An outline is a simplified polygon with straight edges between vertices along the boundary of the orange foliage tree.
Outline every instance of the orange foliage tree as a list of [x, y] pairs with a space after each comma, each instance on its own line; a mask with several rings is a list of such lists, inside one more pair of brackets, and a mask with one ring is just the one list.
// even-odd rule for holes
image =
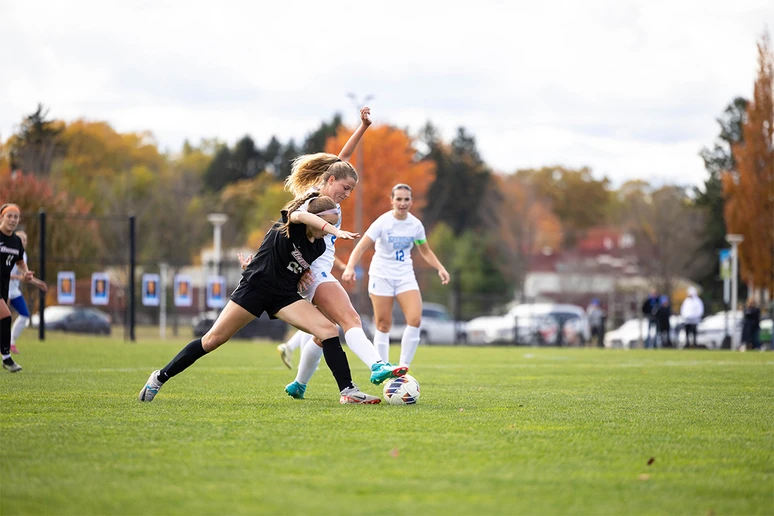
[[562, 247], [563, 231], [560, 219], [540, 197], [533, 185], [518, 175], [493, 175], [494, 187], [500, 193], [502, 201], [499, 211], [499, 241], [504, 251], [502, 255], [508, 257], [507, 262], [503, 263], [503, 273], [514, 280], [518, 285], [522, 285], [530, 264], [530, 258], [545, 248], [550, 248], [555, 251]]
[[756, 288], [762, 288], [774, 292], [774, 92], [774, 57], [771, 50], [769, 34], [765, 33], [758, 44], [758, 76], [755, 82], [753, 100], [748, 104], [746, 121], [742, 124], [743, 138], [741, 142], [730, 147], [737, 165], [737, 171], [723, 174], [723, 183], [725, 198], [725, 217], [729, 233], [741, 234], [746, 238], [739, 248], [741, 277]]
[[[363, 219], [363, 233], [374, 220], [391, 209], [389, 200], [392, 187], [397, 183], [405, 183], [411, 186], [414, 201], [412, 211], [417, 216], [421, 218], [421, 211], [426, 203], [425, 195], [435, 178], [434, 164], [427, 162], [419, 162], [415, 157], [414, 140], [402, 130], [388, 126], [372, 126], [361, 140], [362, 152], [359, 148], [353, 156], [352, 163], [358, 171], [360, 178], [359, 184], [350, 198], [342, 204], [342, 228], [351, 231], [355, 230], [355, 218], [356, 196], [362, 195]], [[342, 126], [337, 132], [335, 137], [329, 138], [326, 144], [326, 151], [337, 155], [352, 133], [351, 129]], [[336, 244], [339, 257], [345, 260], [353, 246], [350, 242], [341, 242]], [[357, 161], [362, 154], [364, 165]]]
[[[39, 235], [38, 212], [42, 209], [49, 213], [66, 214], [72, 218], [50, 218], [46, 244], [48, 255], [70, 264], [72, 270], [78, 272], [86, 269], [78, 263], [85, 257], [92, 259], [99, 257], [103, 247], [100, 241], [96, 221], [83, 219], [91, 210], [91, 203], [62, 191], [55, 193], [48, 180], [18, 171], [15, 175], [7, 174], [0, 175], [0, 203], [12, 202], [20, 206], [22, 218], [19, 228], [24, 230], [28, 235], [28, 244], [26, 249], [31, 261], [31, 269], [36, 271], [39, 248]], [[47, 278], [51, 278], [54, 269], [51, 265]]]

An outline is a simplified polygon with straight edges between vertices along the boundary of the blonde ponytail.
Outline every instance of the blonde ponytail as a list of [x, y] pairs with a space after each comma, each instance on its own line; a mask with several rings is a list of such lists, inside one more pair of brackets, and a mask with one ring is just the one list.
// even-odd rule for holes
[[335, 155], [327, 153], [318, 153], [299, 156], [292, 163], [291, 174], [285, 179], [285, 189], [290, 192], [296, 197], [303, 196], [313, 188], [317, 187], [326, 181], [331, 175], [337, 180], [348, 178], [353, 178], [357, 183], [358, 175], [354, 167], [349, 163], [340, 159]]

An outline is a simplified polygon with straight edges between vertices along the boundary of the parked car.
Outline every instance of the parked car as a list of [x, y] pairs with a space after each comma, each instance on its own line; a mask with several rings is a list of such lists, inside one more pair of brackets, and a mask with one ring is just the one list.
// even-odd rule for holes
[[485, 344], [506, 343], [560, 345], [586, 343], [590, 338], [590, 329], [585, 310], [579, 306], [568, 304], [537, 303], [533, 304], [521, 304], [516, 306], [503, 316], [489, 316], [476, 318], [467, 323], [467, 341], [472, 344]]
[[[724, 345], [726, 338], [726, 316], [727, 312], [719, 312], [703, 319], [697, 327], [697, 346], [709, 349], [721, 349]], [[732, 312], [728, 312], [728, 333], [735, 335], [736, 342], [740, 342], [741, 338], [743, 315], [742, 311], [736, 311], [736, 327], [732, 329]], [[681, 348], [686, 345], [685, 332], [681, 331], [678, 337], [678, 346]]]
[[[623, 325], [616, 329], [606, 332], [604, 338], [604, 348], [622, 348], [626, 349], [635, 348], [639, 345], [641, 338], [644, 345], [648, 330], [648, 320], [644, 318], [637, 318], [626, 321]], [[677, 345], [680, 334], [683, 326], [680, 316], [673, 314], [670, 318], [670, 337], [673, 345]], [[655, 329], [650, 332], [655, 332]]]
[[[46, 330], [103, 335], [111, 335], [111, 317], [107, 314], [95, 308], [89, 307], [62, 305], [49, 306], [45, 308], [44, 318]], [[39, 314], [32, 314], [29, 324], [33, 327], [39, 327]]]
[[[264, 338], [276, 341], [283, 341], [288, 331], [289, 325], [283, 321], [276, 319], [271, 319], [264, 312], [260, 318], [256, 318], [246, 325], [235, 334], [234, 338], [246, 339], [259, 338]], [[219, 312], [211, 310], [199, 314], [192, 319], [193, 333], [195, 337], [201, 337], [211, 328], [218, 316]]]
[[[423, 304], [420, 325], [420, 344], [443, 344], [462, 343], [466, 342], [466, 323], [462, 321], [455, 321], [448, 310], [444, 305], [427, 302]], [[389, 335], [391, 341], [400, 341], [406, 326], [405, 317], [397, 303], [393, 311], [393, 322]], [[367, 332], [373, 335], [375, 331], [375, 325], [374, 321], [368, 321], [369, 328]], [[364, 319], [364, 328], [366, 323]]]

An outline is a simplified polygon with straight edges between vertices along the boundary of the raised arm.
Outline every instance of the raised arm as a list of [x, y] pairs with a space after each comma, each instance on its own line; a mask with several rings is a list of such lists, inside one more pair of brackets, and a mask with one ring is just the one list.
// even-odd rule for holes
[[338, 156], [342, 161], [350, 161], [351, 158], [360, 140], [365, 132], [371, 124], [370, 115], [370, 107], [365, 107], [360, 110], [360, 115], [361, 123], [343, 147]]
[[355, 278], [355, 267], [362, 257], [363, 253], [375, 242], [366, 234], [358, 243], [354, 249], [342, 274], [342, 281], [346, 283], [354, 282]]
[[443, 265], [432, 250], [427, 242], [417, 245], [418, 252], [426, 262], [438, 271], [438, 274], [441, 279], [443, 285], [449, 284], [450, 279], [449, 274]]
[[324, 232], [335, 236], [338, 238], [348, 240], [359, 238], [359, 234], [346, 231], [337, 228], [320, 217], [314, 214], [309, 213], [305, 211], [296, 210], [290, 214], [289, 219], [291, 223], [298, 224], [304, 224], [308, 226], [313, 227]]

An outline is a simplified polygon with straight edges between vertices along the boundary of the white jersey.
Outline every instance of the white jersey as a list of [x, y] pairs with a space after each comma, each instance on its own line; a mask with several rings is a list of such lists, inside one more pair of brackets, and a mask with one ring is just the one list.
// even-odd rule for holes
[[[312, 272], [316, 274], [320, 272], [330, 273], [333, 267], [335, 250], [335, 242], [337, 237], [331, 234], [326, 234], [324, 237], [326, 248], [325, 252], [312, 263]], [[338, 229], [341, 227], [341, 214], [340, 205], [336, 203], [336, 208], [338, 211], [338, 220], [334, 226]], [[308, 206], [311, 201], [311, 199], [299, 207], [299, 211], [308, 212]]]
[[411, 253], [414, 244], [418, 245], [426, 242], [426, 236], [425, 229], [421, 221], [409, 212], [405, 220], [398, 220], [391, 211], [380, 216], [368, 229], [365, 234], [375, 242], [375, 254], [370, 264], [369, 275], [382, 278], [399, 278], [414, 274]]
[[[20, 279], [11, 279], [9, 283], [9, 300], [17, 298], [22, 296], [22, 293], [20, 289]], [[18, 268], [15, 264], [11, 272], [11, 276], [20, 274]], [[23, 259], [26, 264], [27, 261], [27, 256], [26, 251], [23, 256]]]

